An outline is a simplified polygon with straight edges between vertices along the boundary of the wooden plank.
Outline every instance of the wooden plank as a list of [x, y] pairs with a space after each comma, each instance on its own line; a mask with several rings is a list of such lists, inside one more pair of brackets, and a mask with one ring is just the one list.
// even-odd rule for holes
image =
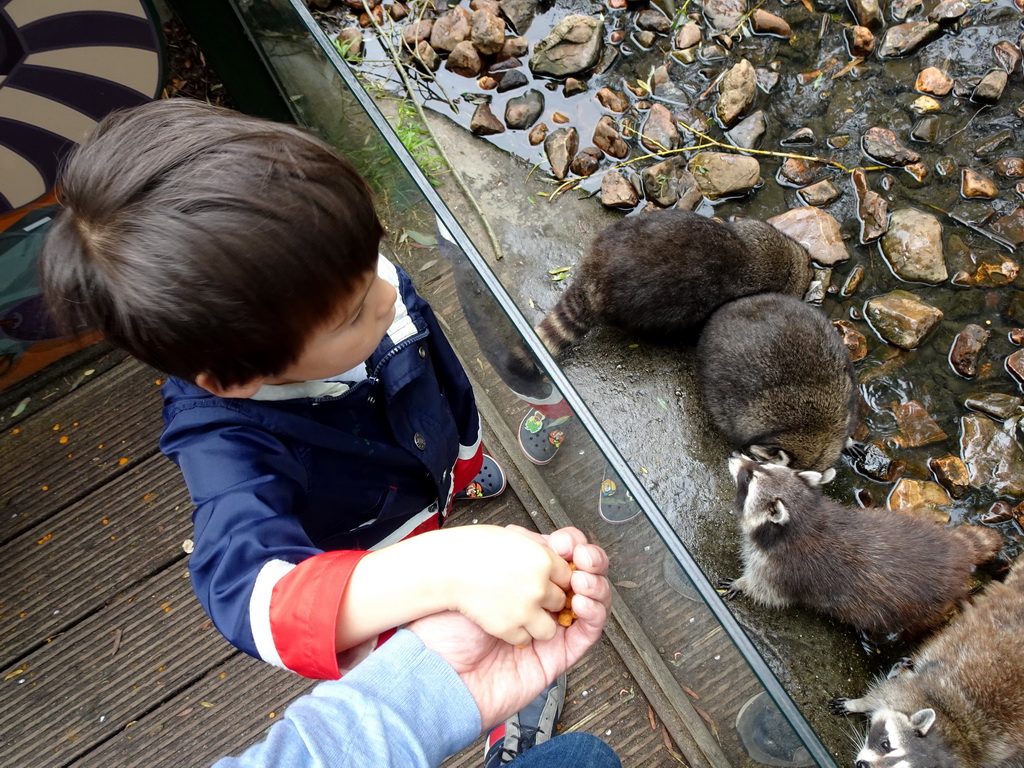
[[191, 535], [191, 504], [178, 468], [161, 454], [143, 462], [79, 502], [64, 509], [0, 548], [0, 559], [5, 564], [0, 573], [0, 667], [6, 667], [103, 606], [119, 592], [126, 590], [151, 574], [185, 558], [181, 543]]
[[0, 545], [93, 491], [155, 453], [162, 426], [160, 414], [161, 400], [156, 381], [160, 375], [133, 359], [129, 359], [102, 376], [84, 385], [18, 426], [0, 433], [0, 478], [4, 479], [0, 493]]
[[5, 723], [0, 748], [0, 765], [57, 768], [82, 757], [127, 727], [129, 723], [185, 690], [237, 652], [211, 626], [192, 592], [184, 564], [177, 564], [155, 575], [133, 591], [119, 595], [107, 609], [96, 613], [0, 674], [0, 722]]

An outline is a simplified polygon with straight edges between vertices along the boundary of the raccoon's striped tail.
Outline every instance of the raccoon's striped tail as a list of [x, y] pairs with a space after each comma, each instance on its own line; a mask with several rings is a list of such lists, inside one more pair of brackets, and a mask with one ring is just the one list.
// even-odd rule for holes
[[972, 559], [975, 565], [985, 563], [993, 559], [1001, 551], [1003, 544], [1003, 537], [996, 531], [986, 527], [970, 525], [963, 525], [954, 529], [968, 544], [972, 553]]
[[578, 282], [574, 282], [536, 328], [537, 333], [551, 354], [557, 357], [587, 333], [595, 324], [595, 315], [588, 292]]

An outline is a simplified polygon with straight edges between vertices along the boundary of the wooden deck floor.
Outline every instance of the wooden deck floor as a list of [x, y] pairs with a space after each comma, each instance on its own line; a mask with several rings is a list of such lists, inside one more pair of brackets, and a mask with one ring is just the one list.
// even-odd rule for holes
[[[255, 661], [233, 649], [213, 628], [191, 591], [183, 542], [191, 536], [191, 502], [176, 468], [156, 450], [161, 424], [157, 372], [100, 344], [0, 395], [0, 561], [0, 719], [4, 724], [0, 753], [2, 766], [205, 766], [258, 740], [290, 701], [310, 688], [311, 682]], [[654, 712], [611, 644], [604, 640], [571, 675], [564, 727], [599, 734], [615, 747], [626, 766], [679, 766]], [[509, 492], [495, 502], [464, 503], [453, 523], [491, 522], [533, 524], [516, 491], [523, 479], [513, 472]], [[479, 764], [479, 744], [449, 762], [452, 766]]]

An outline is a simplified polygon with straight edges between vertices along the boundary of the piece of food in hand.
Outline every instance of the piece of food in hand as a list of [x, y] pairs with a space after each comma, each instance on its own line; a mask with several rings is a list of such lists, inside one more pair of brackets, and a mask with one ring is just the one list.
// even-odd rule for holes
[[[574, 593], [570, 588], [566, 593], [565, 607], [559, 611], [557, 619], [558, 624], [566, 628], [570, 626], [577, 617], [571, 607], [571, 603]], [[577, 569], [574, 563], [570, 562], [569, 565], [571, 570], [574, 571]]]

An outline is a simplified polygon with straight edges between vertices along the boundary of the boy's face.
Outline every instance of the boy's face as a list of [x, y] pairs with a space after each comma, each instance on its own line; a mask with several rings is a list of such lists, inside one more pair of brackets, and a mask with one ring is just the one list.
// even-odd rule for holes
[[394, 319], [397, 294], [394, 287], [371, 270], [367, 272], [358, 280], [352, 293], [338, 305], [335, 315], [311, 334], [300, 357], [279, 376], [263, 379], [263, 384], [282, 384], [329, 378], [352, 369], [368, 358], [380, 343]]

